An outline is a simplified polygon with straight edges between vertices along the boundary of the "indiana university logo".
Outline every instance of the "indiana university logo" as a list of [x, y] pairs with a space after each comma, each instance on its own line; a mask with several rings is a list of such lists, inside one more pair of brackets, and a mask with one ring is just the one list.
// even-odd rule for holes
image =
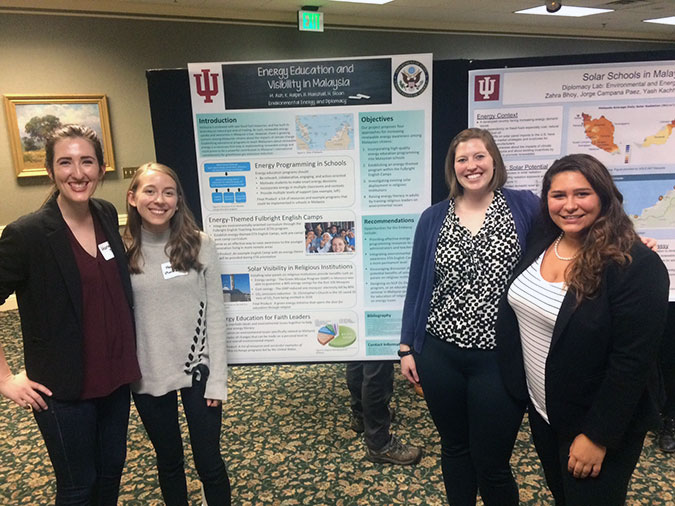
[[[204, 103], [211, 103], [213, 102], [212, 98], [219, 93], [218, 84], [218, 73], [211, 74], [209, 69], [202, 69], [201, 74], [193, 74], [196, 81], [196, 90], [198, 95], [204, 98]], [[209, 75], [211, 79], [209, 83]]]
[[500, 75], [489, 75], [477, 76], [475, 77], [474, 96], [474, 101], [495, 101], [499, 100], [499, 95]]

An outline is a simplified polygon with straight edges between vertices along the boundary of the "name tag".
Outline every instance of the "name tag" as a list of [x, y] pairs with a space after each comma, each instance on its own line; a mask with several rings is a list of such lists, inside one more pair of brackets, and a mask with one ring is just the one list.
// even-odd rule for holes
[[183, 276], [189, 274], [186, 272], [173, 270], [170, 262], [168, 262], [161, 264], [162, 273], [165, 280], [171, 279], [178, 276]]
[[105, 260], [108, 261], [114, 258], [114, 254], [108, 241], [106, 241], [98, 245], [98, 248], [102, 255]]

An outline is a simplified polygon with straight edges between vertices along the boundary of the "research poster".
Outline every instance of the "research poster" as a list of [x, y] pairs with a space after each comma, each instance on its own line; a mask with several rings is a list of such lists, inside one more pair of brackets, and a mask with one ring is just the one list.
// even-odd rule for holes
[[431, 166], [432, 54], [413, 54], [375, 57], [285, 61], [190, 63], [189, 74], [204, 230], [216, 240], [221, 262], [223, 300], [226, 310], [229, 362], [235, 364], [313, 362], [395, 359], [399, 341], [402, 311], [414, 233], [420, 213], [431, 204]]
[[585, 153], [594, 156], [607, 166], [624, 198], [625, 210], [632, 219], [639, 234], [657, 239], [659, 252], [670, 273], [670, 301], [675, 300], [675, 61], [643, 62], [482, 70], [470, 72], [469, 125], [490, 130], [501, 150], [508, 172], [508, 187], [530, 189], [539, 194], [543, 174], [553, 161], [566, 154]]

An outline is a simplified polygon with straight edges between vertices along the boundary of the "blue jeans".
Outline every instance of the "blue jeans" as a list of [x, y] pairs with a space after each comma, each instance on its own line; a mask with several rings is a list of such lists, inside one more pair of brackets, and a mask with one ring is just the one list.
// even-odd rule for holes
[[49, 409], [33, 413], [45, 442], [55, 473], [57, 489], [56, 505], [79, 505], [116, 506], [118, 497], [120, 482], [126, 456], [126, 444], [130, 402], [129, 387], [125, 385], [106, 397], [77, 401], [61, 401], [43, 395]]
[[495, 350], [465, 349], [427, 334], [421, 354], [415, 354], [416, 366], [426, 402], [441, 439], [441, 464], [448, 502], [453, 506], [475, 506], [478, 489], [486, 506], [515, 506], [519, 504], [518, 489], [510, 467], [510, 458], [524, 412], [524, 406], [513, 400], [504, 387], [497, 364]]
[[351, 396], [351, 407], [353, 415], [357, 418], [362, 418], [364, 423], [364, 437], [367, 447], [375, 451], [383, 449], [389, 442], [391, 437], [390, 430], [390, 416], [389, 405], [393, 392], [393, 362], [373, 361], [375, 362], [356, 362], [348, 363], [346, 367], [346, 377]]
[[[208, 368], [199, 366], [200, 373], [193, 376], [192, 386], [180, 389], [181, 398], [188, 425], [192, 450], [196, 469], [204, 488], [204, 494], [209, 506], [229, 506], [231, 502], [230, 484], [225, 465], [220, 453], [220, 435], [222, 407], [207, 407], [204, 397]], [[189, 505], [184, 467], [183, 445], [178, 418], [177, 391], [172, 391], [158, 398], [151, 395], [134, 393], [134, 402], [156, 453], [159, 482], [163, 498], [167, 506], [185, 506]]]

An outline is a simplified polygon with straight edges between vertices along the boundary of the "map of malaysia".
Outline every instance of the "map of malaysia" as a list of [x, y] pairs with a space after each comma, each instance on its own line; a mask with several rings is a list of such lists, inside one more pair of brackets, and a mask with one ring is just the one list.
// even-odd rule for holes
[[568, 153], [587, 153], [595, 156], [608, 166], [657, 164], [662, 165], [672, 164], [675, 159], [675, 104], [659, 104], [646, 106], [625, 104], [612, 106], [585, 106], [571, 107], [569, 113], [570, 119], [567, 130], [567, 141], [564, 151]]
[[623, 176], [615, 177], [615, 184], [624, 197], [624, 209], [631, 218], [638, 229], [660, 229], [665, 228], [670, 229], [675, 221], [675, 174], [664, 174], [657, 177], [653, 176]]
[[[615, 128], [614, 124], [603, 115], [599, 118], [595, 119], [589, 115], [584, 113], [582, 115], [585, 132], [587, 137], [591, 140], [592, 144], [609, 153], [615, 153], [620, 151], [620, 148], [615, 144], [614, 139]], [[667, 142], [675, 128], [675, 119], [654, 134], [647, 136], [639, 146], [642, 147], [648, 147], [652, 145], [661, 145]]]
[[354, 149], [354, 144], [353, 133], [354, 129], [353, 122], [353, 115], [349, 114], [335, 114], [331, 115], [302, 115], [296, 116], [296, 146], [299, 151], [309, 151], [316, 152]]

